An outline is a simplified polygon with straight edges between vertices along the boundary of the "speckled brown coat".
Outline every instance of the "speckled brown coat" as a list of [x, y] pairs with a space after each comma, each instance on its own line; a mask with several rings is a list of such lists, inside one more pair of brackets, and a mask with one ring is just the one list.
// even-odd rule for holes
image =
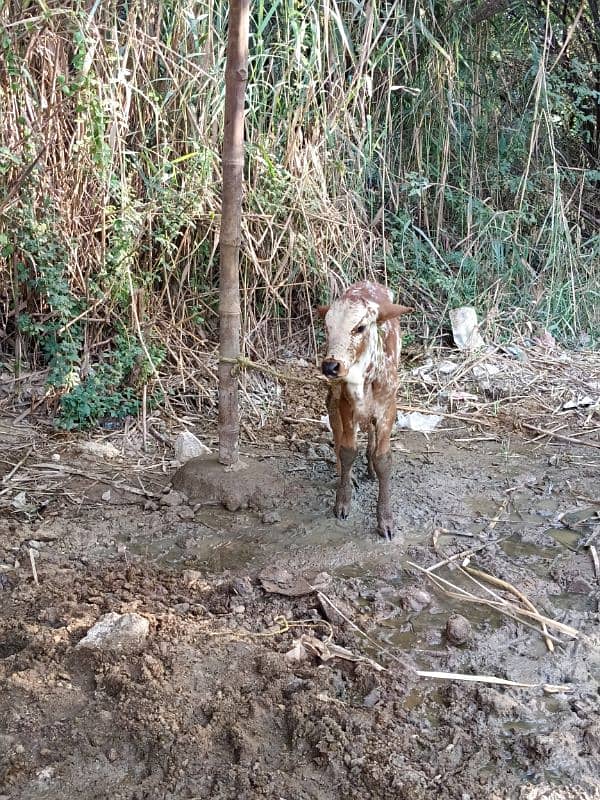
[[379, 533], [389, 540], [394, 534], [394, 523], [390, 505], [389, 487], [391, 466], [390, 436], [396, 413], [396, 393], [398, 385], [398, 364], [400, 347], [399, 316], [413, 310], [393, 303], [392, 293], [382, 285], [366, 281], [351, 286], [330, 306], [318, 310], [325, 319], [327, 335], [326, 356], [322, 363], [322, 371], [331, 381], [327, 404], [340, 475], [334, 511], [337, 518], [346, 518], [350, 509], [352, 489], [351, 469], [357, 452], [357, 434], [359, 429], [368, 432], [368, 447], [367, 451], [369, 474], [379, 479], [377, 514]]

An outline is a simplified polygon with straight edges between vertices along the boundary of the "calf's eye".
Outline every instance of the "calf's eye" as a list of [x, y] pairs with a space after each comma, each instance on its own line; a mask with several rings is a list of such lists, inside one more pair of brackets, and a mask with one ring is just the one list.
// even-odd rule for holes
[[357, 334], [363, 333], [366, 328], [366, 325], [362, 324], [361, 324], [354, 329], [354, 333]]

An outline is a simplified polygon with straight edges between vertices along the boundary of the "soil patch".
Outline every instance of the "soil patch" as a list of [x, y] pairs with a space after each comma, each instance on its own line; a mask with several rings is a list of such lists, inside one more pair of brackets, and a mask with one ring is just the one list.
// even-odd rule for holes
[[[344, 524], [332, 518], [335, 478], [328, 439], [313, 426], [313, 441], [253, 449], [248, 456], [267, 465], [278, 484], [277, 513], [169, 503], [171, 468], [147, 455], [143, 473], [138, 459], [124, 457], [92, 465], [67, 442], [41, 442], [26, 464], [35, 481], [14, 486], [26, 495], [0, 519], [0, 796], [16, 800], [228, 798], [327, 800], [336, 798], [567, 799], [600, 797], [598, 580], [591, 551], [599, 531], [598, 458], [588, 450], [559, 444], [537, 447], [513, 437], [499, 441], [452, 432], [429, 439], [411, 432], [394, 441], [394, 502], [400, 536], [386, 544], [376, 535], [374, 513], [376, 486], [366, 479], [366, 464], [359, 464], [353, 513]], [[580, 632], [575, 639], [554, 628], [555, 652], [549, 652], [541, 633], [491, 607], [440, 591], [418, 571], [468, 549], [478, 549], [470, 564], [519, 588], [542, 614]], [[77, 643], [104, 614], [138, 614], [149, 622], [150, 631], [139, 653], [78, 649]], [[494, 676], [534, 686], [521, 688], [420, 677], [419, 670]], [[479, 588], [458, 568], [461, 558], [438, 570], [443, 579], [486, 597], [495, 587]], [[2, 455], [4, 475], [19, 461], [12, 446]], [[50, 450], [59, 452], [63, 472], [47, 468]], [[313, 637], [322, 648], [294, 658]], [[457, 613], [464, 635], [455, 635]]]

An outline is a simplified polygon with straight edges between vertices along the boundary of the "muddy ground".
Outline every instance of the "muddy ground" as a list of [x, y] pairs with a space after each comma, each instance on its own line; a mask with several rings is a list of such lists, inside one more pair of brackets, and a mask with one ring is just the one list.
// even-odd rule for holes
[[[76, 437], [50, 435], [4, 421], [1, 472], [6, 476], [25, 458], [3, 487], [0, 529], [0, 796], [4, 800], [264, 798], [294, 800], [450, 798], [460, 800], [600, 798], [599, 587], [590, 545], [600, 527], [599, 451], [566, 444], [541, 444], [499, 432], [488, 435], [456, 423], [430, 437], [404, 432], [395, 438], [394, 501], [400, 533], [390, 545], [376, 536], [374, 520], [375, 487], [360, 464], [353, 515], [344, 524], [333, 519], [334, 474], [327, 434], [316, 424], [284, 427], [274, 447], [244, 447], [249, 463], [268, 461], [288, 487], [275, 509], [228, 512], [219, 508], [195, 508], [164, 492], [173, 471], [161, 454], [126, 449], [110, 460], [82, 451]], [[539, 632], [488, 606], [443, 593], [420, 570], [471, 547], [480, 547], [470, 564], [519, 588], [542, 614], [580, 631], [577, 639], [554, 627], [555, 650], [551, 653]], [[104, 613], [135, 611], [150, 622], [150, 633], [138, 652], [77, 649], [76, 644]], [[417, 670], [489, 675], [535, 686], [517, 688], [419, 676]], [[483, 597], [490, 596], [457, 568], [458, 560], [438, 570], [438, 575]], [[300, 650], [299, 662], [287, 655], [301, 637], [321, 648]], [[346, 658], [325, 658], [333, 644], [347, 649]], [[448, 631], [448, 619], [457, 613], [464, 619]], [[511, 594], [483, 583], [509, 600]]]

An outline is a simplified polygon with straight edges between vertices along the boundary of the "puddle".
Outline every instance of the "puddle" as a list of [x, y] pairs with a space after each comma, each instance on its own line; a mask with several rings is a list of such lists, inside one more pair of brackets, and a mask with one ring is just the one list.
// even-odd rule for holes
[[558, 527], [560, 528], [550, 528], [545, 531], [545, 533], [555, 539], [560, 544], [570, 550], [576, 552], [581, 544], [588, 538], [589, 532], [575, 531], [568, 528]]
[[570, 611], [587, 612], [596, 612], [598, 603], [596, 598], [587, 594], [568, 592], [563, 593], [552, 595], [549, 598], [553, 605], [558, 608]]
[[[549, 561], [556, 557], [557, 551], [557, 547], [539, 545], [529, 541], [524, 541], [519, 533], [502, 540], [499, 544], [500, 547], [507, 555], [519, 558], [529, 558], [533, 556], [538, 559]], [[547, 569], [544, 566], [544, 575]]]
[[581, 525], [581, 523], [588, 522], [595, 523], [600, 522], [600, 511], [596, 508], [590, 507], [564, 513], [560, 519], [562, 524], [567, 528]]
[[532, 733], [542, 734], [548, 732], [552, 727], [547, 718], [540, 715], [538, 718], [527, 720], [511, 720], [503, 723], [502, 727], [504, 735], [509, 736], [517, 736]]
[[233, 514], [219, 508], [210, 507], [197, 513], [193, 521], [171, 525], [165, 535], [120, 536], [115, 539], [126, 546], [127, 552], [144, 558], [160, 568], [171, 570], [194, 568], [214, 572], [225, 570], [256, 570], [276, 559], [283, 564], [293, 557], [307, 567], [318, 568], [343, 577], [367, 577], [375, 572], [390, 549], [357, 521], [342, 523], [319, 512], [285, 510], [280, 521], [273, 524], [265, 524], [252, 512]]

